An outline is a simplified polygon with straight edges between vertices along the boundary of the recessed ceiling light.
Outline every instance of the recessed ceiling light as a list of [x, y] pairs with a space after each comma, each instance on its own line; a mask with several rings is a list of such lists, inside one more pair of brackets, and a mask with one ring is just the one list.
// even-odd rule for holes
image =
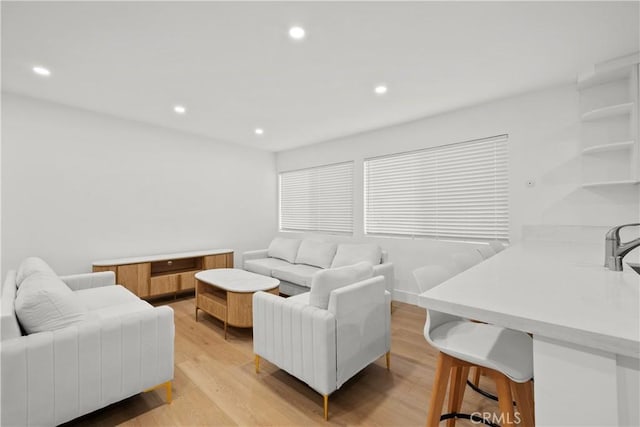
[[254, 131], [255, 134], [258, 135], [262, 135], [264, 134], [264, 130], [261, 128], [256, 128]]
[[292, 39], [296, 40], [300, 40], [304, 39], [305, 35], [305, 31], [304, 28], [298, 26], [294, 26], [289, 29], [289, 35]]
[[34, 66], [32, 69], [34, 73], [35, 73], [42, 76], [49, 76], [51, 75], [51, 71], [48, 69], [44, 67], [40, 66]]
[[175, 107], [174, 105], [174, 112], [178, 114], [184, 114], [186, 113], [186, 109], [184, 106], [180, 105], [176, 105]]
[[387, 93], [388, 89], [385, 85], [379, 85], [375, 87], [374, 92], [378, 95], [382, 95], [386, 93]]

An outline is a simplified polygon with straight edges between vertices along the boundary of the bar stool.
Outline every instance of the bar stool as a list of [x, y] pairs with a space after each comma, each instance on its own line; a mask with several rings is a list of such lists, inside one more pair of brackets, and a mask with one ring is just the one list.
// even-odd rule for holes
[[[448, 427], [454, 427], [456, 418], [463, 418], [495, 426], [492, 422], [467, 414], [460, 413], [469, 369], [481, 367], [495, 381], [498, 394], [501, 426], [513, 426], [515, 420], [512, 391], [518, 408], [521, 425], [525, 427], [534, 427], [534, 419], [532, 383], [533, 372], [532, 351], [532, 339], [528, 334], [484, 323], [477, 323], [452, 315], [428, 309], [424, 332], [425, 339], [439, 351], [435, 376], [427, 417], [427, 427], [436, 427], [441, 420], [447, 420]], [[446, 269], [436, 264], [415, 269], [413, 273], [422, 293], [448, 279], [453, 275]], [[449, 402], [447, 414], [441, 414], [448, 383], [449, 383]]]
[[491, 241], [489, 244], [496, 254], [502, 251], [506, 248], [504, 244], [498, 241]]
[[482, 257], [485, 260], [491, 257], [496, 254], [495, 250], [492, 246], [487, 244], [488, 245], [484, 245], [477, 248], [476, 249]]
[[483, 261], [484, 259], [478, 251], [474, 249], [469, 250], [452, 254], [451, 257], [456, 264], [457, 264], [461, 271], [464, 271]]

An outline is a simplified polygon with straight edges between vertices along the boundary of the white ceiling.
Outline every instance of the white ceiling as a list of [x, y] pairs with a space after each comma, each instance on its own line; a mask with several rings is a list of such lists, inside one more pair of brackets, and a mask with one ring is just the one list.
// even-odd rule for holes
[[[13, 92], [228, 141], [277, 151], [393, 124], [547, 86], [575, 81], [576, 74], [594, 63], [639, 50], [639, 2], [408, 2], [303, 3], [261, 2], [226, 3], [204, 2], [71, 2], [17, 3], [2, 1], [2, 90]], [[308, 31], [304, 42], [292, 42], [287, 35], [288, 28], [297, 23]], [[36, 76], [30, 69], [40, 63], [53, 71], [49, 79]], [[382, 81], [390, 87], [386, 96], [373, 95], [373, 87]], [[184, 104], [189, 111], [182, 117], [171, 110], [175, 104]], [[259, 126], [266, 132], [259, 138], [252, 131]]]

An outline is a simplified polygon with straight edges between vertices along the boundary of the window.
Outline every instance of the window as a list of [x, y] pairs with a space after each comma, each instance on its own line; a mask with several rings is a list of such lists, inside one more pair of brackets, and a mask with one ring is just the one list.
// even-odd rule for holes
[[280, 213], [280, 229], [284, 231], [310, 231], [348, 233], [352, 233], [353, 229], [353, 162], [347, 162], [306, 169], [279, 173]]
[[425, 236], [449, 239], [487, 240], [508, 239], [508, 185], [507, 134], [494, 137], [442, 146], [416, 151], [368, 159], [364, 161], [365, 179], [365, 234], [417, 236]]

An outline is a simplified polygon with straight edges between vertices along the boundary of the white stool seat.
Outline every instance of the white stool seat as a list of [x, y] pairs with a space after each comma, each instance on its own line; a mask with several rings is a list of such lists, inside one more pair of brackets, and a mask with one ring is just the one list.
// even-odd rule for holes
[[530, 381], [533, 375], [532, 344], [532, 338], [524, 333], [488, 324], [471, 322], [467, 320], [460, 320], [444, 323], [429, 332], [429, 341], [443, 353], [468, 362], [502, 372], [513, 381], [520, 383]]

